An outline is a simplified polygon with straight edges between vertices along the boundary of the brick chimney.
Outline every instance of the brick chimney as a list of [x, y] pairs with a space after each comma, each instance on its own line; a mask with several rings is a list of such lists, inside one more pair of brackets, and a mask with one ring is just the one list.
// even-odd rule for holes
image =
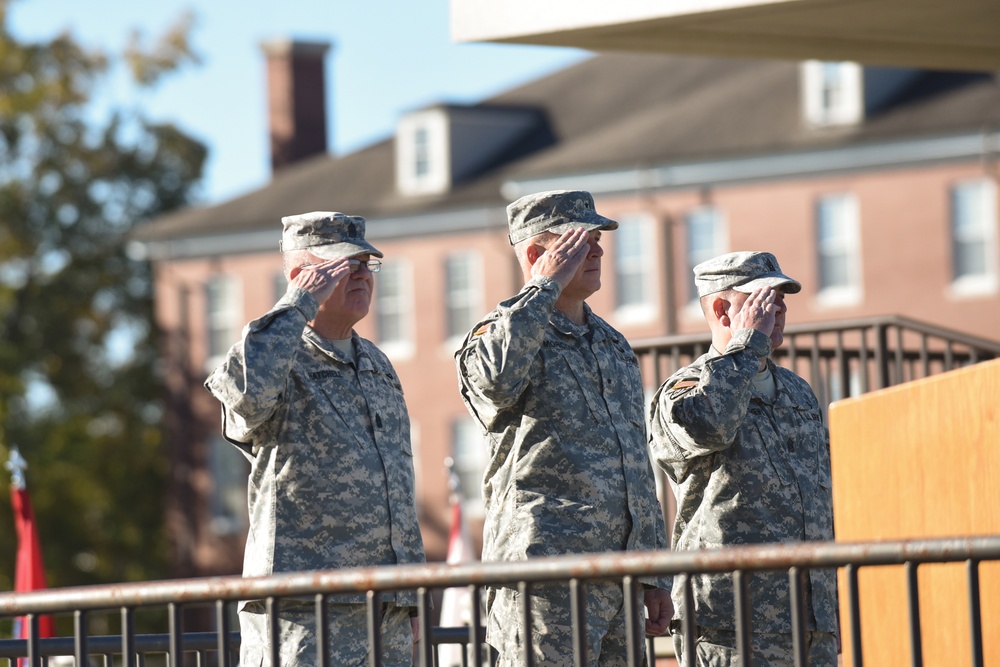
[[261, 45], [267, 60], [267, 90], [272, 174], [302, 159], [327, 152], [324, 57], [330, 48], [330, 42], [301, 41], [285, 39], [268, 40]]

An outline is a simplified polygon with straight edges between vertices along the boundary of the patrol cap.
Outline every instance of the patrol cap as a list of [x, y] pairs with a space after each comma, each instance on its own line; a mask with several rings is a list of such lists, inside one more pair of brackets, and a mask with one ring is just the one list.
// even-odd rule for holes
[[768, 286], [776, 288], [781, 287], [785, 293], [793, 294], [801, 291], [801, 284], [782, 272], [774, 255], [768, 252], [750, 251], [742, 251], [725, 254], [705, 261], [695, 266], [693, 270], [699, 297], [730, 289], [748, 293], [758, 288]]
[[364, 239], [366, 219], [359, 216], [352, 216], [337, 212], [318, 212], [282, 217], [283, 233], [279, 247], [282, 252], [298, 249], [306, 249], [323, 259], [335, 259], [363, 254], [369, 254], [379, 257], [385, 257], [382, 253]]
[[573, 228], [583, 228], [589, 231], [604, 229], [612, 230], [618, 228], [618, 222], [602, 216], [596, 213], [594, 200], [591, 194], [585, 191], [557, 190], [526, 195], [507, 205], [507, 212], [509, 228], [509, 243], [513, 245], [546, 231], [560, 234]]

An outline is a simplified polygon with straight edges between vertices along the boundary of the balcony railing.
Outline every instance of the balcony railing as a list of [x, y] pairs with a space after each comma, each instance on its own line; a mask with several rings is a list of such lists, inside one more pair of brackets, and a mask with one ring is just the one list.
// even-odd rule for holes
[[[794, 371], [808, 381], [823, 406], [837, 400], [1000, 357], [1000, 343], [897, 316], [889, 316], [788, 326], [784, 331], [784, 344], [771, 354], [775, 362]], [[639, 358], [646, 386], [654, 389], [678, 369], [690, 363], [709, 350], [712, 337], [706, 333], [663, 337], [633, 341], [632, 346]]]
[[[986, 537], [867, 543], [814, 543], [790, 545], [757, 545], [688, 552], [638, 552], [542, 558], [516, 563], [436, 564], [306, 572], [245, 579], [237, 576], [56, 589], [33, 592], [0, 594], [0, 617], [26, 616], [31, 630], [30, 640], [0, 640], [0, 658], [27, 658], [31, 667], [40, 667], [43, 657], [71, 653], [78, 666], [92, 657], [103, 658], [109, 667], [116, 656], [128, 665], [142, 667], [150, 654], [163, 653], [170, 667], [181, 667], [186, 653], [196, 652], [198, 665], [204, 665], [209, 653], [220, 667], [233, 665], [235, 638], [228, 621], [232, 607], [241, 599], [263, 599], [272, 610], [281, 598], [310, 596], [316, 600], [318, 628], [322, 627], [327, 595], [366, 592], [370, 638], [380, 625], [381, 594], [393, 591], [416, 590], [421, 624], [418, 665], [428, 667], [435, 665], [434, 644], [429, 627], [431, 591], [456, 586], [469, 586], [477, 600], [484, 585], [518, 586], [524, 600], [533, 584], [559, 582], [570, 586], [574, 627], [585, 628], [584, 590], [590, 581], [601, 580], [622, 581], [627, 610], [640, 594], [639, 576], [681, 576], [685, 593], [682, 618], [693, 619], [690, 577], [704, 573], [731, 573], [734, 579], [734, 619], [742, 664], [750, 664], [750, 614], [739, 613], [752, 605], [746, 581], [757, 571], [786, 571], [789, 575], [793, 640], [796, 666], [805, 667], [804, 574], [809, 569], [845, 568], [847, 634], [853, 666], [863, 667], [859, 569], [893, 565], [904, 565], [913, 666], [921, 665], [921, 592], [918, 568], [945, 563], [965, 563], [970, 634], [967, 654], [973, 667], [983, 667], [983, 626], [980, 584], [980, 563], [1000, 560], [1000, 536]], [[183, 608], [207, 604], [215, 607], [218, 623], [214, 633], [185, 633], [182, 621]], [[38, 615], [72, 613], [75, 631], [73, 638], [38, 639]], [[168, 627], [163, 635], [135, 636], [135, 613], [165, 608]], [[88, 637], [88, 617], [99, 613], [120, 615], [121, 636]], [[467, 639], [473, 654], [469, 664], [482, 665], [486, 657], [479, 608], [474, 604]], [[626, 620], [629, 666], [640, 667], [642, 619], [630, 614]], [[585, 665], [585, 633], [580, 632], [574, 648], [575, 664]], [[693, 651], [696, 628], [690, 621], [683, 625], [684, 645]], [[279, 645], [271, 635], [271, 664], [278, 666]], [[523, 636], [530, 636], [530, 615], [522, 609]], [[330, 656], [322, 651], [315, 664], [326, 667]], [[375, 651], [369, 665], [381, 664]], [[955, 656], [955, 663], [965, 662], [965, 656]]]

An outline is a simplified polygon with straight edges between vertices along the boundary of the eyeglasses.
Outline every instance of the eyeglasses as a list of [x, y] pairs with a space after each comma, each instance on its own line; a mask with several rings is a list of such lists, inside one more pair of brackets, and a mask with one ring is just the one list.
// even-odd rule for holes
[[362, 264], [364, 264], [371, 273], [379, 273], [382, 263], [379, 259], [370, 259], [363, 262], [361, 260], [351, 259], [349, 262], [351, 272], [354, 273], [360, 270]]
[[[382, 263], [379, 259], [371, 259], [363, 261], [356, 259], [349, 259], [349, 265], [351, 273], [355, 273], [359, 271], [363, 263], [371, 273], [379, 273]], [[300, 269], [310, 268], [318, 265], [318, 263], [313, 262], [311, 263], [304, 263], [299, 266]]]

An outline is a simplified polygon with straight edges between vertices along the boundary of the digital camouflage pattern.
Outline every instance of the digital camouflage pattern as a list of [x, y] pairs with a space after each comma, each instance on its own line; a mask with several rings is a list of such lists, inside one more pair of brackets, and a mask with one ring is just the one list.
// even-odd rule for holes
[[[740, 665], [736, 631], [707, 629], [699, 633], [696, 641], [695, 654], [696, 664], [692, 666], [684, 665], [681, 660], [682, 667], [711, 667]], [[794, 641], [792, 635], [787, 633], [765, 633], [755, 632], [751, 639], [751, 654], [754, 667], [796, 667], [794, 657]], [[807, 666], [812, 667], [836, 667], [838, 663], [838, 645], [834, 633], [806, 632], [804, 636], [806, 647]], [[676, 656], [684, 656], [684, 643], [682, 634], [674, 634], [673, 641]]]
[[[746, 328], [735, 335], [723, 354], [713, 350], [671, 376], [660, 388], [651, 403], [651, 451], [658, 465], [666, 471], [677, 496], [677, 513], [671, 542], [675, 550], [711, 549], [734, 545], [833, 540], [833, 524], [829, 440], [818, 402], [808, 384], [792, 372], [767, 361], [778, 390], [774, 399], [761, 395], [753, 386], [753, 379], [771, 346], [768, 336]], [[750, 578], [750, 602], [754, 632], [791, 633], [788, 577], [786, 572], [754, 573]], [[696, 576], [693, 581], [698, 626], [735, 630], [732, 576], [726, 574]], [[807, 615], [808, 629], [824, 632], [837, 632], [836, 576], [834, 570], [812, 570], [808, 579], [812, 613]], [[681, 610], [681, 586], [677, 581], [673, 593], [676, 609]]]
[[[401, 385], [388, 359], [371, 343], [355, 334], [356, 365], [306, 325], [319, 310], [315, 298], [308, 292], [293, 286], [270, 312], [245, 327], [242, 340], [231, 349], [225, 362], [214, 371], [204, 385], [223, 405], [223, 434], [250, 458], [249, 499], [250, 525], [244, 560], [244, 576], [266, 575], [270, 573], [425, 562], [416, 514], [410, 427]], [[416, 604], [413, 591], [384, 596], [402, 605]], [[364, 593], [336, 596], [337, 602], [365, 602]]]
[[[531, 641], [534, 664], [549, 667], [571, 667], [575, 665], [571, 600], [568, 583], [564, 582], [559, 584], [533, 585], [530, 590], [530, 603], [533, 614]], [[581, 664], [609, 667], [627, 667], [627, 629], [623, 617], [624, 596], [621, 582], [607, 581], [589, 581], [585, 584], [586, 606], [586, 622], [588, 631], [586, 659]], [[520, 626], [520, 591], [511, 587], [495, 591], [490, 614], [487, 619], [487, 632], [490, 640], [503, 643], [498, 647], [499, 659], [495, 667], [512, 667], [523, 664], [524, 629]], [[642, 595], [636, 597], [635, 618], [642, 624], [644, 617]], [[645, 641], [638, 644], [641, 664], [645, 664]]]
[[[562, 289], [557, 281], [541, 276], [528, 282], [519, 294], [503, 302], [471, 331], [456, 354], [462, 399], [487, 436], [489, 455], [483, 490], [486, 512], [482, 560], [517, 561], [539, 556], [664, 548], [667, 539], [646, 446], [642, 388], [637, 359], [624, 337], [585, 306], [588, 325], [578, 326], [553, 307]], [[644, 582], [666, 588], [668, 581], [652, 578]]]
[[602, 230], [613, 230], [618, 228], [618, 222], [600, 215], [596, 211], [593, 196], [587, 191], [554, 190], [525, 195], [510, 204], [506, 207], [509, 228], [508, 239], [512, 246], [546, 231], [558, 234], [577, 228], [582, 228], [589, 231]]
[[[367, 633], [367, 606], [358, 604], [334, 604], [328, 606], [330, 642], [328, 665], [340, 667], [360, 667], [370, 664], [370, 650]], [[311, 667], [318, 665], [314, 603], [302, 606], [282, 607], [279, 612], [278, 630], [280, 639], [279, 667]], [[412, 667], [412, 634], [408, 608], [383, 603], [381, 634], [383, 667]], [[256, 602], [239, 613], [241, 634], [240, 667], [262, 667], [271, 663], [268, 636], [268, 624], [263, 602]]]

